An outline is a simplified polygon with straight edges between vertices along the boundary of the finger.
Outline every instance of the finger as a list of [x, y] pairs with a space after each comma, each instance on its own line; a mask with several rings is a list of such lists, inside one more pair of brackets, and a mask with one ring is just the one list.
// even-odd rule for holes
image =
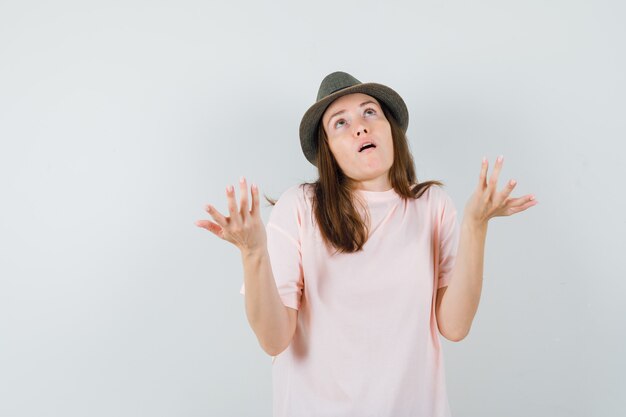
[[230, 223], [241, 224], [241, 217], [237, 209], [237, 205], [235, 199], [235, 195], [234, 188], [231, 184], [226, 188], [226, 192], [228, 203], [228, 207], [230, 215]]
[[527, 195], [522, 197], [516, 198], [509, 198], [506, 202], [507, 208], [512, 208], [516, 210], [520, 207], [524, 206], [524, 205], [536, 203], [536, 199], [535, 201], [533, 195]]
[[489, 181], [489, 185], [494, 189], [496, 189], [497, 184], [499, 175], [500, 172], [503, 164], [503, 157], [501, 154], [497, 159], [491, 176]]
[[482, 190], [487, 186], [486, 179], [488, 167], [488, 161], [485, 156], [483, 158], [481, 167], [481, 171], [479, 177], [479, 182], [478, 187], [481, 191]]
[[509, 214], [513, 214], [521, 212], [539, 203], [537, 201], [533, 199], [531, 200], [525, 199], [526, 202], [518, 206], [512, 207], [509, 208]]
[[224, 216], [217, 210], [211, 205], [206, 205], [205, 209], [217, 223], [219, 225], [222, 227], [226, 227], [228, 224], [228, 219]]
[[219, 225], [208, 220], [200, 220], [196, 222], [197, 226], [205, 229], [208, 230], [217, 236], [221, 238], [223, 238], [223, 230]]
[[241, 217], [245, 220], [249, 215], [248, 210], [248, 192], [247, 183], [244, 177], [242, 176], [239, 181], [240, 187], [240, 213]]
[[512, 179], [511, 178], [503, 190], [499, 193], [500, 197], [499, 201], [503, 201], [507, 200], [509, 196], [515, 187], [517, 183], [516, 180]]
[[258, 193], [258, 188], [254, 182], [251, 186], [251, 208], [250, 215], [253, 217], [258, 215], [260, 211], [259, 205], [260, 207], [260, 205]]

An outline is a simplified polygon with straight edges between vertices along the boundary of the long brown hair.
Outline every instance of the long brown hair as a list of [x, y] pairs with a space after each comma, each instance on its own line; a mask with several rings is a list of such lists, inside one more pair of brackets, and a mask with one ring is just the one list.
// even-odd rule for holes
[[[319, 175], [318, 180], [312, 183], [305, 182], [300, 185], [313, 185], [314, 195], [312, 202], [312, 209], [318, 224], [323, 239], [326, 244], [335, 248], [337, 252], [348, 253], [360, 251], [367, 240], [369, 233], [369, 216], [365, 202], [355, 197], [350, 180], [340, 168], [329, 147], [324, 129], [320, 123], [317, 130], [318, 143], [317, 150], [317, 164]], [[414, 162], [406, 135], [384, 103], [380, 101], [381, 107], [386, 118], [390, 122], [393, 144], [393, 150], [394, 156], [393, 163], [389, 171], [389, 179], [393, 188], [405, 201], [410, 198], [417, 199], [432, 185], [444, 186], [442, 182], [434, 180], [419, 183], [416, 178]], [[357, 201], [365, 210], [367, 220], [364, 221], [354, 205]], [[265, 196], [266, 200], [273, 206], [277, 201]]]

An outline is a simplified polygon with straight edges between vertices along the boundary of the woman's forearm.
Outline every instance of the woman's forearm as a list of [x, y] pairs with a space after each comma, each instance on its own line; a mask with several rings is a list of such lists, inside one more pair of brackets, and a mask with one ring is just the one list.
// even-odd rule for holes
[[271, 267], [270, 258], [266, 248], [259, 251], [241, 251], [244, 273], [245, 295], [245, 305], [247, 317], [250, 325], [257, 337], [262, 348], [271, 356], [275, 356], [282, 352], [289, 344], [293, 336], [294, 327], [286, 306], [283, 303], [279, 295]]

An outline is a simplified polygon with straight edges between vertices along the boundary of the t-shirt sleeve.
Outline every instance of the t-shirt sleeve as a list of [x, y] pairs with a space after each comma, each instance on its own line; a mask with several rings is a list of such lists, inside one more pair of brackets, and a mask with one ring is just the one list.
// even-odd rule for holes
[[441, 198], [438, 218], [439, 220], [439, 229], [438, 240], [439, 248], [438, 284], [437, 289], [448, 285], [451, 278], [451, 273], [455, 263], [460, 236], [460, 226], [457, 219], [457, 211], [452, 199], [442, 188], [440, 192]]
[[[292, 187], [282, 194], [272, 209], [269, 219], [266, 225], [267, 245], [272, 270], [279, 294], [284, 305], [299, 310], [304, 283], [301, 250], [300, 228], [302, 216], [302, 198], [298, 194], [302, 194], [302, 187]], [[245, 295], [245, 282], [241, 288], [240, 293]]]

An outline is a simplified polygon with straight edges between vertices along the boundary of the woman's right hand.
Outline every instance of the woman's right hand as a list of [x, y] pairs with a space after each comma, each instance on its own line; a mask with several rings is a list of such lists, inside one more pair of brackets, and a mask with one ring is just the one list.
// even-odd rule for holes
[[206, 220], [198, 220], [195, 224], [199, 227], [205, 228], [221, 239], [231, 242], [243, 252], [252, 252], [265, 250], [267, 243], [265, 227], [261, 218], [259, 206], [260, 206], [258, 188], [253, 183], [251, 189], [252, 200], [250, 211], [248, 208], [248, 190], [246, 181], [243, 176], [240, 180], [240, 209], [238, 210], [235, 198], [234, 188], [231, 186], [227, 187], [226, 192], [230, 216], [225, 217], [210, 204], [205, 207], [206, 211], [209, 213], [216, 223]]

